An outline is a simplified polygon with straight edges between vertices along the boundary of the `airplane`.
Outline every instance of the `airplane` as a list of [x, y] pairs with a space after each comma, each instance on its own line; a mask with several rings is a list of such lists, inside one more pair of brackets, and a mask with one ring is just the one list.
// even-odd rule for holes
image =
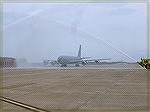
[[61, 65], [61, 67], [67, 67], [67, 64], [75, 64], [76, 67], [79, 67], [79, 64], [85, 65], [89, 63], [87, 62], [94, 61], [96, 62], [94, 63], [99, 63], [100, 60], [110, 60], [110, 58], [106, 59], [91, 59], [89, 60], [87, 59], [92, 57], [81, 57], [81, 44], [79, 47], [78, 55], [76, 56], [59, 56], [56, 62], [55, 60], [50, 61], [52, 60], [47, 60], [47, 64], [49, 61], [51, 65], [52, 63], [53, 67], [55, 64]]

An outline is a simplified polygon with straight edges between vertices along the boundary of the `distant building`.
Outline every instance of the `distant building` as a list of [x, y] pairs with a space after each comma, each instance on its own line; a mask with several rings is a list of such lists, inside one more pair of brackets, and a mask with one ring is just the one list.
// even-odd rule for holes
[[0, 68], [11, 67], [16, 67], [17, 66], [16, 61], [16, 59], [15, 58], [7, 57], [0, 57]]

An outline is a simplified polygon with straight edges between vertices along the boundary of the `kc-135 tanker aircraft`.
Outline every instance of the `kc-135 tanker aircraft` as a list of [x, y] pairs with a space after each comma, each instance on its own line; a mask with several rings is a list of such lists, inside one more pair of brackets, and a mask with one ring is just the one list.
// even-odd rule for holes
[[67, 67], [67, 64], [75, 64], [76, 68], [77, 66], [78, 68], [79, 64], [85, 65], [89, 63], [87, 62], [93, 62], [94, 60], [95, 63], [99, 63], [100, 60], [110, 60], [110, 58], [106, 59], [88, 59], [92, 57], [81, 57], [81, 44], [79, 48], [78, 55], [76, 56], [59, 56], [57, 60], [44, 60], [43, 62], [45, 65], [49, 63], [50, 61], [50, 64], [54, 66], [56, 64], [60, 65], [62, 67]]

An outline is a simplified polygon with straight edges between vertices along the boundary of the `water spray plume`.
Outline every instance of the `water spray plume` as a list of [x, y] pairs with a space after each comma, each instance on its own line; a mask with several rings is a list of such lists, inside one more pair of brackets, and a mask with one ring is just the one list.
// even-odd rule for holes
[[25, 21], [26, 20], [30, 18], [39, 14], [40, 13], [44, 12], [46, 9], [42, 10], [38, 10], [34, 12], [33, 12], [29, 15], [15, 21], [14, 22], [3, 27], [3, 30], [5, 30], [13, 26], [14, 25], [18, 24]]
[[[102, 38], [98, 38], [89, 33], [85, 32], [84, 30], [80, 28], [76, 28], [77, 30], [78, 31], [79, 31], [87, 35], [89, 35], [87, 36], [97, 41], [103, 42], [104, 44], [112, 48], [118, 52], [119, 52], [123, 55], [127, 57], [135, 62], [137, 62], [137, 60], [133, 58], [126, 53], [120, 49], [114, 46], [108, 42], [104, 41]], [[55, 22], [66, 27], [71, 27], [69, 28], [75, 27], [71, 25], [66, 23], [65, 24], [61, 22], [55, 20], [51, 20], [47, 18], [43, 18], [46, 19], [52, 22]], [[87, 37], [86, 36], [86, 38], [87, 38]]]
[[[132, 60], [136, 62], [138, 61], [136, 60], [123, 51], [120, 49], [114, 46], [108, 42], [104, 41], [105, 40], [99, 39], [108, 46], [109, 46], [122, 54]], [[100, 38], [96, 38], [94, 39], [98, 39]]]
[[[130, 59], [136, 62], [137, 62], [137, 61], [126, 53], [120, 49], [114, 46], [108, 42], [104, 41], [102, 38], [98, 38], [94, 36], [89, 33], [85, 32], [83, 29], [79, 28], [76, 26], [77, 24], [75, 21], [76, 24], [75, 25], [73, 24], [69, 25], [71, 24], [66, 24], [65, 22], [65, 24], [61, 22], [59, 22], [55, 20], [56, 21], [52, 20], [51, 20], [47, 18], [43, 18], [48, 20], [49, 20], [49, 21], [58, 23], [64, 26], [70, 27], [71, 28], [75, 28], [77, 32], [78, 31], [79, 31], [83, 33], [88, 35], [89, 36], [93, 39], [97, 41], [101, 41], [102, 42], [108, 46], [119, 52]], [[5, 30], [10, 27], [17, 24], [22, 22], [28, 19], [29, 18], [30, 18], [39, 14], [40, 13], [44, 12], [45, 10], [46, 9], [42, 10], [39, 10], [30, 14], [30, 15], [20, 19], [4, 27], [4, 31]]]

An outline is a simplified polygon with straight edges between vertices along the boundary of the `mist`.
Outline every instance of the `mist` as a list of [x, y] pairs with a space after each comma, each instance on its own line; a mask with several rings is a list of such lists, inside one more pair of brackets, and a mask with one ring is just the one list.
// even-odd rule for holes
[[[3, 45], [3, 56], [10, 57], [14, 57], [18, 59], [22, 58], [26, 59], [30, 62], [40, 62], [45, 59], [50, 59], [56, 60], [58, 56], [63, 55], [67, 55], [76, 56], [78, 51], [79, 45], [82, 44], [82, 56], [85, 57], [89, 56], [93, 58], [111, 58], [117, 60], [134, 61], [128, 57], [131, 57], [136, 60], [138, 60], [142, 57], [147, 57], [147, 10], [146, 3], [82, 3], [49, 3], [45, 4], [43, 3], [39, 4], [33, 3], [5, 3], [3, 7], [4, 14], [3, 17], [4, 21], [3, 26], [4, 26]], [[109, 42], [110, 46], [106, 44]], [[120, 49], [123, 53], [119, 52]], [[115, 48], [111, 47], [115, 45]]]

